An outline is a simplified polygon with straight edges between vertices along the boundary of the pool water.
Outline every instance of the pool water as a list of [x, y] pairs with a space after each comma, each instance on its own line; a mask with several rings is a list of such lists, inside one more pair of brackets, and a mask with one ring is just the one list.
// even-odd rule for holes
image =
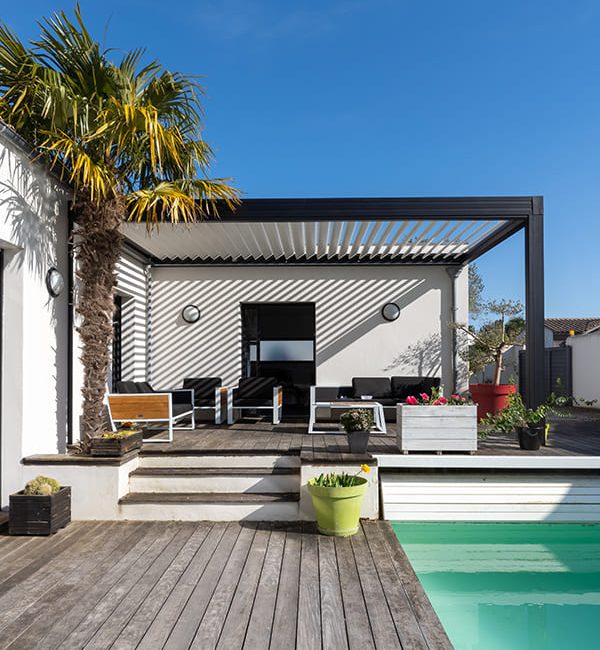
[[570, 650], [600, 648], [600, 524], [586, 525], [572, 524], [444, 523], [410, 523], [392, 522], [393, 528], [456, 650]]

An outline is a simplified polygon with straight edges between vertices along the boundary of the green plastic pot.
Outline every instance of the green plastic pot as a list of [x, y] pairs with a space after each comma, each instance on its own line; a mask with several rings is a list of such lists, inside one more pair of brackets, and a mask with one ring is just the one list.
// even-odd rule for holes
[[318, 531], [326, 535], [344, 537], [354, 535], [358, 530], [362, 502], [367, 486], [367, 478], [357, 477], [358, 484], [350, 487], [324, 487], [308, 484], [308, 488], [316, 515]]

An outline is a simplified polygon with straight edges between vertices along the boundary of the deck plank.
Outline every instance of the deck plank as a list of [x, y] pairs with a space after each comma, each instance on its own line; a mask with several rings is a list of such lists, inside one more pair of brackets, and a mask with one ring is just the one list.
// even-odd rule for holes
[[[138, 649], [145, 650], [207, 648], [259, 650], [289, 648], [345, 648], [354, 649], [390, 648], [448, 650], [452, 647], [442, 627], [390, 526], [384, 521], [363, 522], [357, 535], [347, 540], [316, 535], [314, 523], [110, 522], [72, 524], [68, 551], [60, 552], [55, 539], [44, 538], [33, 544], [42, 558], [52, 551], [48, 564], [27, 571], [5, 596], [0, 614], [5, 624], [0, 637], [0, 649], [27, 650], [34, 647], [65, 650], [88, 648]], [[30, 543], [22, 546], [24, 555], [29, 556]], [[35, 591], [37, 580], [46, 588]]]
[[9, 648], [51, 647], [52, 643], [51, 639], [47, 639], [48, 631], [59, 621], [63, 624], [58, 627], [64, 632], [75, 613], [73, 609], [80, 600], [85, 589], [95, 584], [118, 560], [126, 552], [130, 545], [143, 537], [144, 531], [141, 525], [132, 523], [125, 526], [116, 523], [111, 527], [105, 523], [103, 533], [95, 535], [91, 548], [84, 550], [76, 543], [70, 550], [73, 557], [78, 557], [83, 561], [73, 570], [63, 572], [56, 580], [55, 586], [48, 590], [38, 591], [38, 600], [18, 616], [13, 621], [3, 632], [6, 637], [15, 639]]
[[243, 647], [247, 650], [268, 650], [270, 642], [277, 592], [280, 576], [286, 534], [279, 530], [271, 531], [268, 546], [262, 570], [260, 577]]
[[241, 530], [231, 554], [205, 611], [190, 648], [205, 650], [216, 648], [229, 609], [237, 589], [240, 578], [248, 557], [256, 531], [255, 525], [244, 525]]
[[298, 606], [298, 596], [301, 547], [301, 525], [284, 526], [285, 534], [285, 545], [275, 607], [270, 646], [273, 650], [277, 650], [285, 648], [294, 648], [296, 641]]
[[164, 647], [170, 650], [177, 650], [190, 647], [200, 623], [211, 600], [216, 586], [230, 557], [232, 551], [242, 531], [239, 525], [233, 523], [228, 525], [220, 542], [211, 558], [209, 563], [195, 587], [170, 634]]
[[335, 543], [333, 537], [318, 536], [319, 561], [322, 638], [324, 648], [348, 648], [348, 638], [345, 623], [345, 614], [341, 592], [338, 567], [335, 550]]
[[152, 650], [163, 647], [196, 585], [202, 576], [223, 536], [227, 525], [222, 522], [216, 522], [211, 528], [202, 545], [169, 595], [167, 599], [152, 622], [138, 646], [139, 650]]
[[321, 621], [321, 597], [319, 581], [319, 554], [317, 538], [315, 534], [316, 528], [315, 524], [303, 523], [302, 530], [302, 541], [299, 586], [299, 594], [297, 632], [297, 648], [320, 648], [322, 638]]
[[360, 579], [356, 565], [350, 539], [346, 538], [337, 538], [335, 542], [336, 552], [339, 571], [340, 583], [350, 650], [364, 650], [375, 649], [372, 632], [360, 583]]
[[145, 536], [100, 579], [96, 585], [91, 585], [89, 591], [83, 592], [81, 599], [63, 619], [60, 626], [55, 626], [45, 641], [51, 647], [71, 649], [84, 647], [111, 616], [128, 592], [156, 559], [176, 533], [176, 526], [150, 523], [145, 525]]
[[255, 533], [250, 550], [249, 550], [244, 568], [239, 579], [239, 583], [234, 595], [217, 644], [217, 649], [228, 650], [232, 648], [243, 648], [244, 641], [256, 594], [257, 589], [263, 566], [271, 532], [269, 526], [259, 526]]

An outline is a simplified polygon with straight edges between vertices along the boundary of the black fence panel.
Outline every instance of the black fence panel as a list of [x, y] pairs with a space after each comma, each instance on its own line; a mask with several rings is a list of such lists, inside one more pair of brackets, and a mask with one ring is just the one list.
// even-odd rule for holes
[[[545, 348], [545, 390], [547, 398], [553, 392], [558, 396], [572, 396], [573, 392], [572, 383], [572, 349], [569, 345], [563, 347]], [[526, 351], [522, 349], [519, 353], [519, 392], [524, 396], [526, 392], [526, 375], [525, 371], [526, 357]]]

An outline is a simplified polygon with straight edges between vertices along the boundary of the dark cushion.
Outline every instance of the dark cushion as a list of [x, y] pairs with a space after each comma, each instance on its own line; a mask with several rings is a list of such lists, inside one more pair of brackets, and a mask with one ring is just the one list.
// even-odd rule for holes
[[116, 392], [119, 393], [131, 394], [132, 393], [150, 393], [155, 392], [152, 387], [148, 382], [122, 381], [116, 382]]
[[364, 395], [369, 395], [373, 397], [373, 399], [380, 398], [387, 398], [392, 396], [391, 391], [390, 379], [386, 377], [356, 377], [352, 379], [353, 392], [354, 398], [359, 398]]
[[191, 411], [192, 407], [193, 406], [190, 403], [186, 404], [172, 404], [172, 413], [174, 417], [175, 417], [184, 413], [189, 412]]
[[252, 398], [240, 398], [234, 399], [233, 406], [236, 407], [273, 407], [273, 401], [272, 397], [268, 399]]
[[222, 386], [222, 379], [218, 377], [208, 377], [204, 378], [185, 378], [183, 382], [183, 389], [193, 389], [196, 404], [199, 405], [198, 402], [204, 400], [211, 400], [214, 402], [215, 389]]
[[438, 388], [441, 382], [440, 378], [434, 377], [419, 377], [395, 376], [391, 378], [392, 395], [398, 400], [404, 400], [409, 396], [417, 396], [421, 393], [426, 393], [430, 394], [432, 388]]
[[278, 385], [277, 379], [273, 377], [254, 377], [250, 378], [244, 378], [239, 380], [238, 388], [234, 389], [233, 394], [234, 403], [239, 399], [253, 399], [268, 400], [272, 402], [273, 396], [273, 388]]

